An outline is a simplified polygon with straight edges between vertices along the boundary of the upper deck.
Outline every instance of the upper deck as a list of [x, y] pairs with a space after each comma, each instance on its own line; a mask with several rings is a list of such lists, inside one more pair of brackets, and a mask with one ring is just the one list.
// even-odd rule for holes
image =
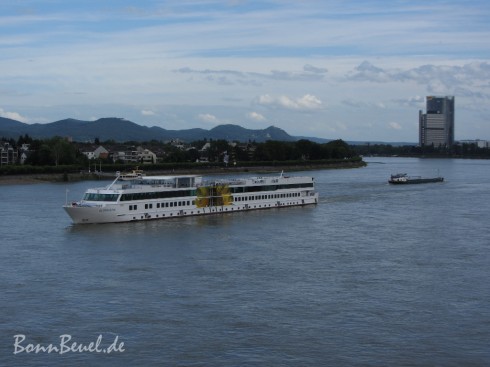
[[207, 191], [217, 189], [222, 190], [226, 187], [227, 192], [231, 194], [242, 194], [252, 192], [266, 191], [271, 192], [295, 190], [300, 189], [314, 190], [314, 178], [303, 176], [285, 176], [281, 174], [280, 176], [270, 176], [243, 178], [227, 178], [203, 181], [202, 176], [194, 175], [162, 176], [143, 176], [135, 177], [131, 179], [118, 177], [107, 187], [99, 188], [91, 188], [86, 191], [82, 202], [98, 202], [102, 201], [113, 202], [137, 200], [141, 200], [151, 198], [161, 198], [199, 196], [202, 188]]
[[149, 176], [143, 176], [135, 177], [131, 179], [118, 177], [109, 185], [105, 187], [88, 189], [86, 193], [111, 194], [118, 194], [126, 192], [172, 191], [173, 190], [196, 189], [200, 187], [224, 186], [235, 187], [271, 186], [302, 184], [311, 184], [315, 181], [312, 177], [300, 176], [285, 176], [281, 174], [280, 176], [270, 176], [239, 178], [228, 178], [204, 180], [202, 176], [198, 175]]

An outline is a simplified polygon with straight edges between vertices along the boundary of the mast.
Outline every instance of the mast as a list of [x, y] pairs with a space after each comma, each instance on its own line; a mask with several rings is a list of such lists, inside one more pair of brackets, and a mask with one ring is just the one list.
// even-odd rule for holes
[[111, 188], [119, 179], [120, 175], [118, 173], [117, 176], [115, 180], [107, 187], [107, 189], [111, 189]]

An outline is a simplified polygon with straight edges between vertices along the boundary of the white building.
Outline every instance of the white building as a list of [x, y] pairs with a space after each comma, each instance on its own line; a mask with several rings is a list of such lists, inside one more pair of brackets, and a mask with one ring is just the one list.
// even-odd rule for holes
[[14, 164], [16, 163], [18, 158], [18, 154], [17, 150], [12, 147], [8, 142], [5, 142], [0, 144], [0, 165], [5, 165]]
[[96, 159], [104, 159], [108, 157], [109, 152], [102, 146], [98, 146], [97, 148], [83, 151], [81, 152], [85, 155], [86, 155], [89, 160]]
[[474, 144], [479, 148], [490, 148], [490, 142], [486, 140], [483, 140], [478, 139], [474, 140], [460, 140], [459, 143], [462, 144]]
[[151, 164], [155, 164], [157, 159], [155, 154], [149, 150], [139, 146], [136, 148], [132, 147], [129, 149], [123, 151], [121, 150], [113, 152], [111, 155], [114, 162], [119, 160], [125, 163], [136, 163]]

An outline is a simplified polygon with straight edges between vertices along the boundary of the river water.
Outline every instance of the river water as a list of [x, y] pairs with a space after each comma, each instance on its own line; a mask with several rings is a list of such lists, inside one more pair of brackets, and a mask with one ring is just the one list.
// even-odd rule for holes
[[[490, 203], [490, 161], [478, 160], [391, 158], [367, 158], [368, 166], [360, 169], [310, 171], [297, 174], [314, 176], [320, 196], [319, 205], [134, 223], [74, 226], [61, 207], [68, 189], [69, 200], [79, 199], [88, 186], [100, 186], [100, 181], [63, 184], [8, 185], [0, 186], [0, 267], [0, 366], [129, 365], [140, 366], [490, 366], [490, 227], [488, 223]], [[405, 172], [413, 175], [434, 176], [438, 170], [446, 182], [419, 185], [391, 186], [386, 183], [391, 173]]]

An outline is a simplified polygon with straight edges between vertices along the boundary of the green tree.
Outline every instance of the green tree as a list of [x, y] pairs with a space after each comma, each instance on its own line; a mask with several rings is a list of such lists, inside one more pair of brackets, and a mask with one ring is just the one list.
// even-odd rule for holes
[[57, 166], [60, 164], [72, 164], [76, 162], [76, 152], [73, 146], [68, 142], [64, 139], [60, 137], [55, 137], [47, 141], [51, 150], [51, 156], [54, 164]]

